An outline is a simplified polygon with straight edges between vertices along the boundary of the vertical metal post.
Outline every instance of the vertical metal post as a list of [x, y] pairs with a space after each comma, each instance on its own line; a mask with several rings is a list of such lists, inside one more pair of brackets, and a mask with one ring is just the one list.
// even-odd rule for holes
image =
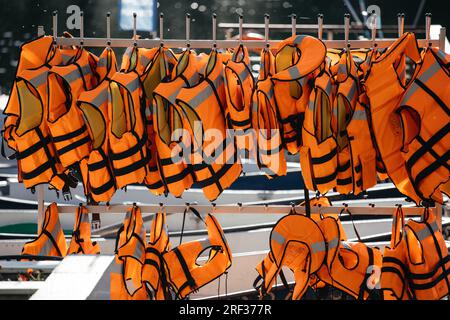
[[349, 42], [350, 30], [350, 14], [345, 14], [345, 24], [344, 22], [345, 28], [345, 50], [348, 50], [350, 46]]
[[323, 28], [324, 16], [323, 14], [319, 14], [318, 17], [318, 37], [321, 41], [323, 38]]

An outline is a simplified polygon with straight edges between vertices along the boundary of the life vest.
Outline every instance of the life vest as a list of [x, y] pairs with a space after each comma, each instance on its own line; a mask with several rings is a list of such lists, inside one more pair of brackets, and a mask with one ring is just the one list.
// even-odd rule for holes
[[259, 275], [255, 284], [260, 278], [263, 284], [258, 289], [263, 293], [270, 293], [275, 282], [283, 267], [287, 267], [294, 273], [295, 285], [291, 300], [300, 300], [306, 291], [309, 283], [309, 277], [319, 269], [323, 263], [326, 256], [326, 246], [324, 237], [318, 225], [312, 219], [302, 215], [294, 214], [290, 214], [280, 220], [271, 232], [270, 243], [270, 251], [268, 255], [257, 269]]
[[146, 250], [145, 263], [142, 272], [142, 280], [149, 296], [155, 300], [164, 300], [169, 299], [168, 290], [168, 284], [165, 273], [163, 255], [168, 252], [169, 252], [170, 248], [169, 236], [167, 230], [166, 217], [165, 213], [160, 212], [155, 217], [152, 224], [149, 243], [147, 243]]
[[148, 167], [148, 174], [144, 182], [151, 192], [157, 195], [161, 195], [167, 192], [158, 165], [158, 158], [156, 142], [156, 134], [154, 130], [153, 116], [153, 92], [160, 83], [169, 79], [177, 63], [177, 61], [172, 51], [164, 48], [160, 48], [151, 56], [151, 59], [143, 73], [141, 79], [147, 103], [146, 110], [148, 144], [148, 148], [151, 158]]
[[239, 46], [234, 52], [232, 58], [225, 64], [224, 75], [227, 106], [227, 117], [231, 125], [234, 130], [234, 134], [236, 138], [236, 145], [240, 156], [243, 158], [248, 154], [249, 158], [254, 158], [254, 143], [255, 137], [252, 128], [252, 97], [255, 87], [255, 83], [250, 66], [250, 58], [247, 49], [243, 46]]
[[331, 122], [331, 110], [334, 98], [333, 85], [333, 80], [330, 73], [330, 61], [327, 57], [324, 68], [317, 76], [314, 83], [314, 89], [311, 95], [308, 107], [305, 112], [305, 120], [303, 124], [302, 134], [303, 145], [300, 150], [300, 160], [304, 182], [308, 190], [314, 190], [324, 194], [336, 187], [338, 170], [338, 160], [337, 156], [338, 152], [337, 143], [332, 131]]
[[78, 254], [91, 255], [100, 254], [100, 247], [98, 243], [91, 241], [91, 225], [89, 219], [89, 213], [86, 207], [80, 206], [77, 210], [75, 217], [75, 222], [71, 241], [67, 255]]
[[164, 48], [145, 49], [139, 48], [129, 48], [126, 53], [122, 65], [122, 70], [129, 72], [134, 71], [138, 73], [141, 80], [145, 105], [146, 130], [147, 134], [147, 149], [149, 154], [148, 173], [144, 180], [144, 183], [152, 193], [159, 196], [168, 192], [163, 182], [158, 164], [158, 153], [155, 139], [153, 107], [153, 93], [157, 86], [163, 81], [167, 81], [172, 73], [173, 69], [176, 65], [177, 61], [172, 51]]
[[[382, 255], [380, 250], [375, 248], [373, 249], [361, 242], [354, 243], [348, 242], [338, 241], [337, 248], [337, 253], [333, 255], [334, 250], [328, 255], [327, 264], [327, 269], [322, 269], [318, 277], [324, 282], [354, 297], [355, 299], [366, 300], [374, 296], [376, 292], [374, 289], [379, 289], [379, 273], [381, 273], [382, 263]], [[320, 224], [327, 239], [328, 248], [335, 248], [336, 240], [340, 238], [339, 227], [337, 220], [333, 218], [327, 218]]]
[[87, 127], [82, 115], [76, 104], [78, 97], [82, 92], [92, 90], [97, 84], [98, 80], [94, 71], [99, 59], [84, 49], [80, 48], [77, 54], [68, 66], [56, 66], [51, 69], [48, 76], [48, 91], [49, 95], [48, 106], [48, 124], [53, 141], [55, 145], [60, 162], [66, 168], [70, 168], [89, 156], [91, 141]]
[[409, 287], [415, 298], [419, 300], [438, 300], [443, 298], [449, 294], [450, 286], [450, 256], [445, 241], [439, 228], [434, 213], [426, 208], [421, 222], [410, 220], [405, 227], [406, 232], [407, 250], [407, 264], [408, 271]]
[[323, 42], [310, 36], [299, 35], [301, 36], [294, 36], [281, 42], [278, 48], [275, 58], [275, 73], [272, 78], [275, 85], [275, 95], [283, 128], [283, 140], [287, 151], [293, 154], [297, 154], [301, 145], [302, 136], [301, 131], [303, 119], [303, 114], [308, 106], [310, 95], [312, 88], [313, 72], [321, 67], [326, 56], [326, 48]]
[[53, 203], [46, 209], [42, 226], [38, 237], [34, 240], [25, 244], [22, 251], [22, 255], [25, 256], [23, 260], [27, 260], [26, 256], [58, 257], [65, 257], [67, 252], [67, 244], [65, 238], [59, 219], [57, 204]]
[[146, 232], [140, 209], [134, 206], [126, 215], [123, 225], [119, 231], [117, 236], [115, 266], [111, 273], [111, 278], [110, 295], [112, 300], [148, 300], [146, 291], [142, 283], [142, 270], [145, 260]]
[[[330, 259], [334, 257], [338, 242], [336, 239], [343, 241], [347, 240], [346, 232], [345, 231], [340, 220], [339, 214], [334, 214], [326, 213], [326, 208], [333, 206], [328, 197], [318, 197], [310, 200], [310, 206], [313, 207], [324, 208], [322, 212], [318, 215], [317, 214], [311, 215], [311, 218], [319, 225], [321, 229], [327, 244], [327, 256], [326, 261], [331, 261]], [[327, 284], [319, 279], [328, 275], [328, 264], [324, 263], [316, 273], [310, 276], [310, 287], [316, 289], [325, 287]], [[331, 218], [337, 221], [338, 230], [336, 232], [336, 223], [329, 222], [330, 217]], [[300, 205], [305, 206], [305, 202]]]
[[138, 74], [134, 72], [125, 73], [119, 72], [112, 77], [109, 86], [109, 98], [108, 105], [109, 127], [108, 133], [110, 144], [110, 152], [109, 156], [111, 160], [117, 188], [120, 189], [132, 184], [142, 184], [147, 174], [147, 167], [149, 158], [146, 146], [147, 138], [145, 130], [144, 115], [141, 105], [142, 91], [140, 79]]
[[450, 179], [450, 69], [446, 65], [449, 61], [442, 60], [438, 49], [428, 48], [423, 56], [423, 61], [417, 74], [413, 81], [409, 86], [399, 106], [395, 112], [401, 116], [403, 138], [401, 152], [406, 165], [406, 170], [409, 183], [414, 187], [415, 194], [425, 201], [430, 200], [442, 202], [442, 196], [438, 189]]
[[115, 180], [111, 164], [109, 160], [109, 147], [110, 149], [108, 130], [109, 125], [108, 104], [108, 92], [110, 80], [117, 71], [117, 64], [115, 55], [112, 49], [109, 48], [104, 51], [100, 57], [98, 66], [96, 71], [100, 78], [101, 82], [95, 89], [88, 91], [82, 93], [78, 100], [78, 107], [81, 111], [86, 123], [91, 139], [91, 152], [88, 158], [81, 161], [80, 166], [86, 196], [96, 202], [109, 202], [115, 194], [116, 188]]
[[61, 190], [65, 184], [63, 175], [64, 169], [57, 160], [56, 151], [51, 139], [47, 123], [48, 103], [47, 76], [51, 66], [64, 63], [60, 48], [54, 48], [52, 37], [42, 37], [21, 46], [20, 57], [15, 80], [13, 85], [8, 103], [4, 112], [7, 116], [2, 134], [9, 147], [15, 151], [18, 165], [18, 178], [28, 190], [42, 184], [49, 184], [57, 190]]
[[398, 74], [392, 66], [399, 55], [405, 54], [417, 64], [421, 61], [415, 36], [411, 33], [406, 33], [390, 47], [388, 51], [373, 62], [367, 78], [365, 82], [365, 91], [369, 99], [369, 112], [371, 120], [371, 126], [374, 134], [376, 147], [379, 151], [383, 163], [390, 177], [400, 192], [408, 196], [418, 204], [421, 199], [417, 193], [407, 171], [405, 158], [402, 152], [404, 146], [401, 117], [396, 111], [401, 102], [405, 96], [406, 89], [402, 85], [398, 78]]
[[252, 118], [253, 128], [256, 135], [257, 147], [256, 149], [257, 153], [256, 157], [259, 168], [270, 178], [287, 175], [287, 167], [285, 155], [285, 151], [283, 145], [281, 129], [278, 120], [278, 116], [273, 83], [270, 76], [274, 73], [274, 57], [270, 50], [263, 50], [261, 54], [261, 71], [254, 95], [253, 99]]
[[[192, 173], [192, 169], [186, 161], [190, 155], [185, 155], [183, 149], [188, 147], [191, 144], [189, 140], [190, 135], [183, 132], [183, 125], [182, 114], [176, 107], [176, 98], [183, 87], [189, 86], [193, 86], [199, 82], [199, 67], [194, 51], [187, 50], [179, 59], [179, 62], [173, 73], [171, 81], [165, 81], [157, 86], [153, 93], [153, 120], [156, 148], [158, 156], [158, 166], [165, 186], [168, 192], [177, 197], [181, 197], [185, 190], [189, 189], [193, 184], [194, 180]], [[178, 156], [178, 160], [174, 158]]]
[[[192, 293], [222, 276], [231, 267], [232, 261], [232, 255], [221, 227], [215, 217], [207, 215], [205, 222], [208, 233], [208, 239], [201, 241], [197, 241], [185, 243], [174, 249], [164, 255], [165, 271], [167, 275], [167, 279], [170, 284], [179, 298], [183, 299]], [[198, 265], [197, 261], [201, 254], [210, 249], [209, 259], [202, 265]]]
[[391, 243], [389, 247], [385, 247], [383, 257], [383, 261], [381, 279], [381, 289], [384, 296], [384, 300], [409, 300], [413, 298], [409, 288], [408, 282], [407, 253], [408, 252], [406, 239], [404, 215], [401, 207], [396, 210], [392, 227]]
[[226, 97], [223, 73], [223, 57], [214, 49], [210, 55], [205, 70], [204, 78], [194, 87], [181, 89], [177, 97], [177, 106], [179, 113], [183, 114], [184, 128], [190, 133], [193, 149], [193, 167], [197, 183], [201, 187], [206, 198], [211, 201], [215, 200], [241, 176], [242, 166], [236, 156], [236, 150], [234, 144], [234, 140], [229, 138], [227, 131], [225, 116], [225, 109], [222, 102], [226, 101]]
[[361, 91], [358, 77], [357, 68], [351, 53], [344, 52], [339, 63], [331, 68], [337, 84], [336, 96], [333, 107], [333, 122], [334, 132], [338, 146], [338, 171], [336, 191], [342, 194], [347, 194], [352, 193], [356, 195], [376, 185], [376, 152], [373, 146], [365, 108], [359, 101]]

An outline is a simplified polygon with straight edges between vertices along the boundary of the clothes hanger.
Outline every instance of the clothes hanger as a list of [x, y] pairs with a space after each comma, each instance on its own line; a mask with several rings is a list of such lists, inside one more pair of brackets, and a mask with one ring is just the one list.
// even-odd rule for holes
[[345, 47], [344, 49], [345, 51], [349, 51], [351, 46], [349, 41], [350, 27], [350, 14], [346, 13], [344, 17], [345, 33]]

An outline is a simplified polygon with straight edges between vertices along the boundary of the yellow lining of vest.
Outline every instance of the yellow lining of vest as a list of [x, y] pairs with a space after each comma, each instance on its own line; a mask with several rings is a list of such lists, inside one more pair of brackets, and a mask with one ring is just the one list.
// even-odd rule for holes
[[87, 103], [80, 103], [79, 107], [82, 112], [83, 116], [86, 121], [88, 126], [88, 130], [90, 131], [93, 143], [93, 149], [99, 149], [102, 145], [105, 139], [106, 133], [106, 124], [102, 114], [98, 109]]
[[185, 51], [182, 55], [179, 60], [179, 62], [176, 68], [176, 76], [178, 76], [183, 73], [186, 68], [187, 68], [189, 61], [189, 57], [191, 53], [190, 51]]
[[124, 102], [121, 95], [120, 89], [118, 84], [111, 82], [110, 85], [112, 112], [111, 131], [116, 137], [121, 138], [127, 131], [127, 127], [126, 122], [127, 122]]
[[338, 256], [340, 261], [344, 267], [348, 270], [352, 270], [356, 268], [358, 266], [359, 262], [359, 257], [357, 253], [351, 249], [349, 248], [340, 248], [339, 251]]
[[151, 62], [150, 62], [145, 71], [146, 76], [143, 81], [143, 85], [146, 96], [148, 99], [152, 99], [154, 90], [155, 90], [165, 76], [166, 68], [164, 59], [161, 53]]
[[135, 70], [137, 66], [137, 57], [138, 49], [134, 48], [130, 57], [130, 64], [128, 70]]
[[316, 97], [314, 114], [314, 118], [315, 136], [319, 144], [326, 140], [332, 136], [331, 121], [331, 103], [329, 98], [325, 92], [321, 88], [317, 88], [316, 93]]
[[[258, 94], [263, 97], [263, 101], [259, 100], [258, 103], [261, 103], [262, 106], [258, 108], [259, 112], [259, 119], [263, 118], [262, 119], [262, 127], [259, 123], [260, 134], [267, 140], [272, 139], [272, 130], [278, 129], [278, 122], [276, 116], [276, 112], [273, 108], [268, 97], [263, 93]], [[263, 103], [265, 107], [262, 107]]]
[[43, 106], [34, 89], [30, 87], [24, 81], [20, 81], [16, 83], [20, 102], [20, 120], [17, 127], [16, 132], [18, 136], [21, 136], [27, 132], [35, 128], [39, 127], [42, 121], [43, 115]]
[[[275, 64], [276, 72], [281, 72], [296, 64], [300, 58], [298, 54], [298, 51], [296, 47], [289, 46], [285, 46], [282, 50], [279, 51], [275, 58]], [[302, 88], [298, 81], [289, 81], [290, 93], [291, 97], [298, 99], [302, 96]]]
[[216, 62], [218, 58], [218, 52], [215, 50], [213, 50], [210, 55], [209, 58], [208, 63], [206, 69], [205, 75], [206, 77], [213, 71], [216, 64]]
[[163, 142], [168, 145], [174, 140], [171, 138], [179, 138], [172, 136], [173, 132], [175, 131], [179, 132], [180, 129], [183, 129], [183, 124], [182, 117], [172, 104], [168, 101], [159, 95], [155, 95], [156, 111], [158, 131], [158, 135]]
[[[178, 105], [182, 107], [184, 116], [186, 117], [193, 132], [193, 137], [199, 147], [203, 145], [203, 125], [201, 120], [197, 114], [190, 106], [185, 103], [181, 101], [177, 101]], [[196, 126], [194, 122], [197, 122], [201, 124]]]
[[353, 111], [346, 97], [341, 94], [338, 94], [337, 98], [337, 113], [336, 117], [337, 117], [336, 139], [338, 146], [339, 150], [345, 149], [349, 144], [349, 139], [347, 134], [342, 137], [341, 133], [344, 133], [347, 127], [351, 120], [351, 115]]

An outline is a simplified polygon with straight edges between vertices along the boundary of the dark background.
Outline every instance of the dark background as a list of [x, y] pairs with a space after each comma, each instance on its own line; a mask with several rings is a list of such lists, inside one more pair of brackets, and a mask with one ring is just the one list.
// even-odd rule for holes
[[[165, 37], [184, 39], [185, 35], [185, 13], [192, 13], [192, 39], [203, 39], [211, 37], [211, 13], [218, 13], [218, 22], [237, 22], [237, 13], [244, 13], [246, 23], [264, 23], [264, 13], [270, 13], [272, 23], [290, 23], [289, 15], [295, 13], [299, 18], [297, 23], [312, 24], [316, 23], [318, 13], [325, 14], [325, 24], [343, 24], [343, 15], [349, 11], [342, 0], [327, 1], [323, 0], [159, 0], [158, 9], [165, 14]], [[52, 33], [52, 11], [58, 10], [60, 14], [59, 19], [59, 29], [60, 33], [64, 30], [67, 17], [66, 8], [70, 5], [78, 5], [85, 13], [85, 37], [104, 37], [106, 33], [106, 24], [105, 15], [109, 10], [112, 14], [112, 37], [131, 37], [132, 33], [119, 30], [118, 20], [119, 0], [15, 0], [0, 0], [0, 15], [1, 19], [0, 28], [0, 94], [7, 94], [13, 79], [21, 43], [30, 39], [36, 35], [38, 25], [44, 25], [47, 35]], [[402, 12], [406, 13], [406, 25], [413, 24], [422, 0], [390, 1], [364, 1], [368, 5], [374, 4], [380, 6], [382, 13], [382, 21], [384, 25], [397, 24], [397, 13]], [[427, 0], [420, 15], [418, 27], [424, 25], [425, 18], [424, 13], [429, 12], [433, 13], [432, 23], [449, 27], [450, 18], [449, 1]], [[350, 2], [359, 13], [359, 0], [350, 0]], [[289, 33], [281, 34], [274, 31], [270, 35], [281, 39]], [[226, 30], [218, 29], [218, 39], [224, 39]], [[149, 33], [139, 33], [145, 37], [151, 37]]]

